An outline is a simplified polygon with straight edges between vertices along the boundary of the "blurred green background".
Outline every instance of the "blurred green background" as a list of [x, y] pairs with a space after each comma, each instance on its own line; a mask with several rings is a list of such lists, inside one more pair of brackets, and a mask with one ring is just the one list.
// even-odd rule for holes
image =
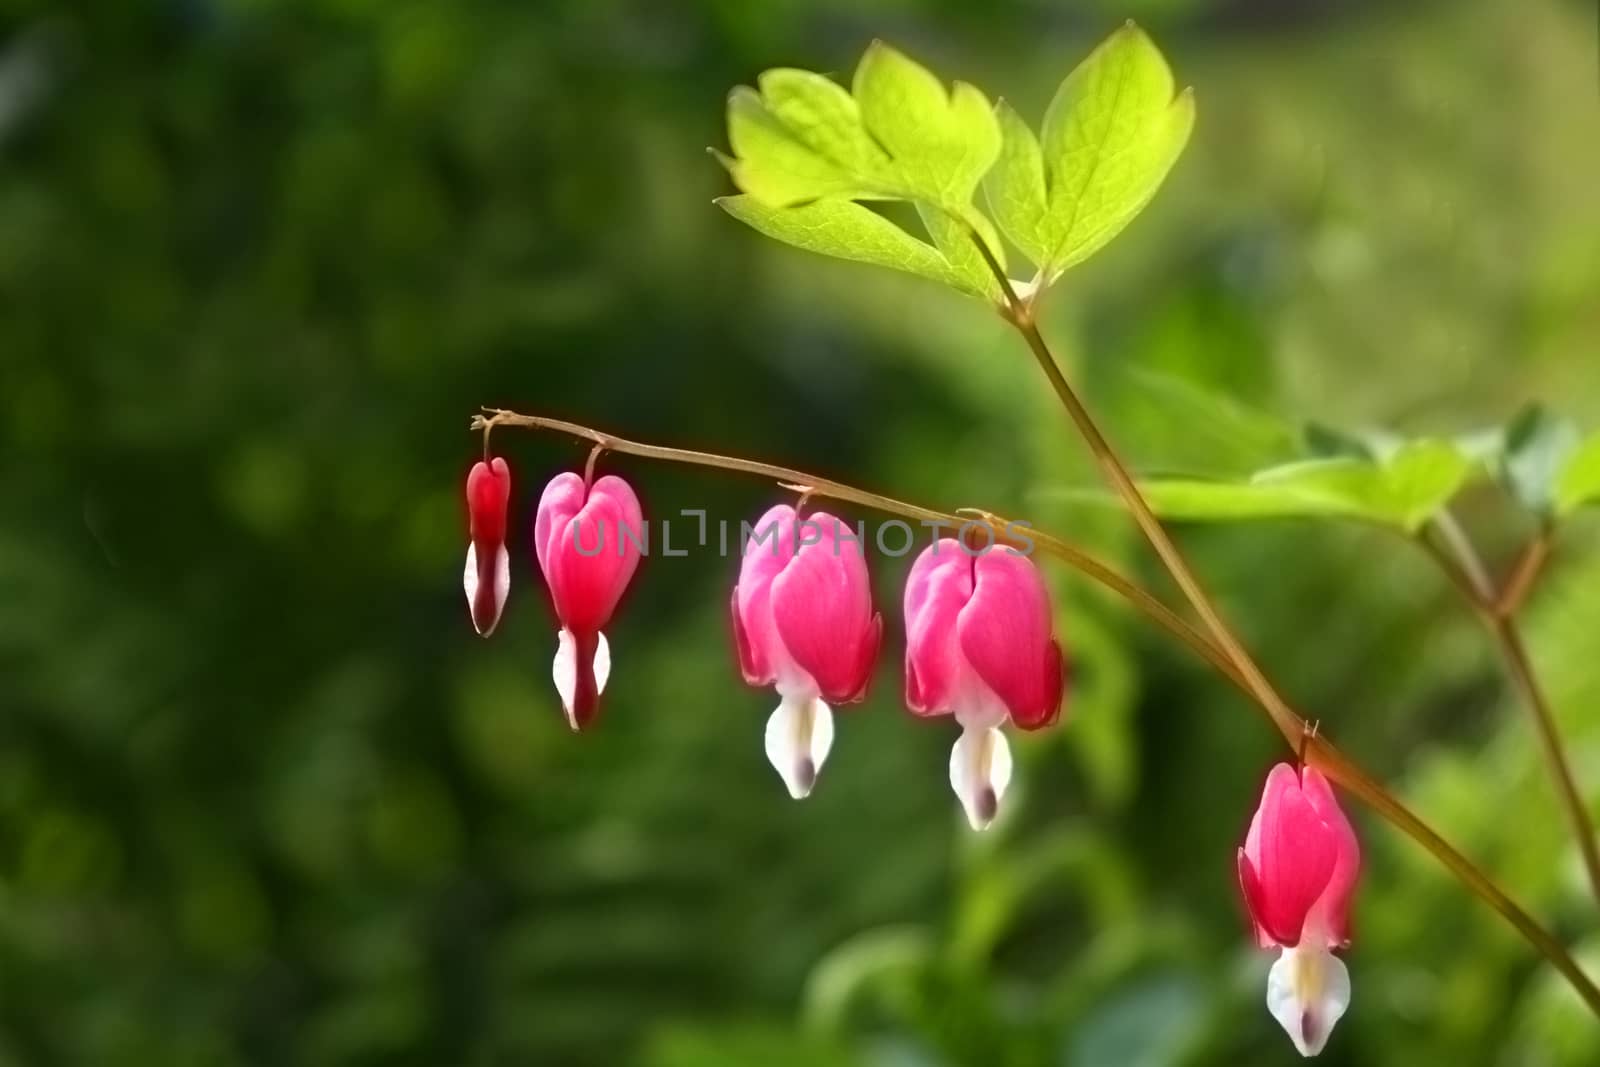
[[[586, 452], [554, 436], [496, 435], [517, 476], [515, 586], [495, 639], [474, 637], [461, 593], [462, 478], [478, 447], [465, 424], [480, 403], [563, 416], [647, 440], [764, 457], [942, 508], [976, 505], [1032, 516], [1168, 590], [1119, 515], [1052, 491], [1094, 478], [1016, 337], [982, 307], [924, 283], [779, 247], [716, 211], [724, 92], [774, 64], [846, 72], [876, 35], [1038, 118], [1061, 76], [1127, 15], [1142, 19], [1200, 103], [1191, 147], [1149, 212], [1051, 295], [1045, 326], [1115, 438], [1146, 469], [1253, 463], [1260, 439], [1200, 413], [1188, 389], [1213, 389], [1283, 417], [1448, 434], [1502, 421], [1533, 397], [1600, 427], [1600, 116], [1595, 4], [1576, 0], [1102, 0], [544, 0], [540, 2], [5, 0], [0, 12], [0, 1065], [580, 1065], [822, 1067], [1273, 1065], [1298, 1061], [1262, 1004], [1266, 955], [1251, 949], [1234, 886], [1234, 853], [1278, 742], [1236, 693], [1140, 619], [1068, 574], [1052, 576], [1075, 673], [1065, 727], [1025, 741], [1009, 818], [981, 838], [966, 831], [945, 779], [951, 726], [914, 721], [899, 707], [898, 560], [873, 565], [891, 636], [874, 696], [847, 716], [815, 796], [792, 803], [760, 752], [771, 696], [739, 682], [723, 621], [735, 563], [708, 552], [646, 561], [610, 634], [617, 664], [598, 729], [569, 734], [548, 678], [554, 631], [526, 544], [538, 486]], [[1264, 523], [1180, 531], [1199, 568], [1281, 687], [1600, 969], [1600, 927], [1528, 730], [1481, 631], [1418, 551], [1366, 528]], [[1578, 1067], [1600, 1062], [1600, 1029], [1525, 945], [1408, 842], [1359, 812], [1368, 866], [1350, 961], [1356, 997], [1323, 1062]], [[1600, 522], [1570, 527], [1527, 623], [1590, 798], [1600, 808]], [[657, 516], [696, 506], [737, 524], [777, 499], [762, 483], [613, 457]], [[1461, 516], [1503, 568], [1529, 530], [1488, 487], [1458, 501]]]

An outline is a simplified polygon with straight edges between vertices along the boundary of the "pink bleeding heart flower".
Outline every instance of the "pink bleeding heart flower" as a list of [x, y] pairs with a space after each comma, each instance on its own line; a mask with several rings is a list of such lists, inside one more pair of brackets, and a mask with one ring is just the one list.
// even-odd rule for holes
[[497, 458], [476, 463], [469, 472], [466, 487], [470, 540], [464, 572], [464, 587], [473, 623], [478, 633], [486, 637], [494, 630], [502, 613], [509, 589], [509, 556], [506, 546], [507, 511], [511, 487], [510, 473], [505, 459]]
[[1238, 877], [1259, 945], [1264, 948], [1281, 947], [1281, 955], [1269, 971], [1267, 993], [1269, 1011], [1285, 1029], [1303, 1056], [1317, 1055], [1349, 1005], [1351, 990], [1347, 968], [1331, 951], [1350, 944], [1349, 908], [1360, 870], [1360, 853], [1356, 836], [1325, 777], [1313, 767], [1300, 770], [1281, 762], [1269, 772], [1259, 806], [1237, 857]]
[[572, 729], [579, 730], [593, 720], [610, 671], [610, 649], [603, 630], [634, 573], [647, 536], [638, 499], [629, 484], [615, 476], [602, 477], [589, 487], [581, 476], [568, 471], [552, 479], [541, 496], [535, 523], [535, 548], [538, 562], [548, 585], [560, 626], [552, 676]]
[[795, 799], [808, 795], [834, 738], [831, 705], [863, 700], [881, 640], [882, 618], [873, 612], [869, 579], [859, 536], [825, 511], [800, 519], [789, 505], [777, 505], [766, 512], [750, 533], [730, 607], [741, 673], [751, 686], [775, 686], [781, 701], [767, 722], [764, 751]]
[[992, 823], [1013, 772], [1007, 739], [999, 728], [1008, 721], [1027, 731], [1050, 726], [1059, 715], [1065, 687], [1060, 645], [1052, 638], [1052, 619], [1048, 593], [1038, 570], [1028, 558], [1007, 547], [976, 554], [954, 539], [944, 538], [925, 549], [914, 564], [907, 581], [904, 600], [907, 635], [906, 702], [911, 711], [922, 716], [953, 714], [964, 730], [951, 752], [950, 781], [974, 830]]

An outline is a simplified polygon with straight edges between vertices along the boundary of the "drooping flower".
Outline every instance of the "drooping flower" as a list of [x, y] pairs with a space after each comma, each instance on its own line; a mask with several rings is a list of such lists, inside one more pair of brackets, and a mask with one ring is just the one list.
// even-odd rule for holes
[[473, 623], [478, 633], [486, 637], [496, 628], [509, 592], [509, 556], [506, 546], [507, 513], [511, 486], [509, 469], [504, 458], [497, 458], [476, 463], [469, 473], [466, 484], [470, 540], [464, 572], [464, 587]]
[[1259, 946], [1283, 950], [1268, 974], [1267, 1006], [1303, 1056], [1317, 1055], [1349, 1005], [1351, 990], [1347, 968], [1331, 951], [1350, 944], [1349, 907], [1360, 870], [1359, 842], [1324, 776], [1313, 767], [1300, 770], [1281, 762], [1269, 773], [1259, 805], [1237, 858], [1239, 880]]
[[579, 730], [593, 720], [610, 671], [610, 649], [603, 631], [636, 568], [646, 534], [639, 502], [632, 488], [618, 476], [603, 476], [590, 486], [577, 474], [569, 472], [557, 476], [544, 488], [535, 522], [535, 547], [538, 563], [549, 586], [560, 628], [552, 675], [572, 729]]
[[953, 714], [964, 730], [952, 749], [949, 779], [973, 829], [984, 829], [993, 820], [1012, 774], [1012, 758], [1001, 726], [1009, 720], [1024, 731], [1052, 725], [1059, 715], [1065, 685], [1060, 645], [1053, 639], [1049, 598], [1043, 580], [1030, 559], [1006, 547], [975, 554], [953, 538], [937, 540], [920, 554], [908, 577], [904, 600], [907, 636], [906, 701], [911, 711], [922, 716]]
[[836, 518], [822, 511], [800, 519], [789, 505], [770, 508], [750, 532], [730, 609], [740, 667], [747, 684], [776, 687], [781, 701], [767, 722], [764, 751], [795, 799], [808, 795], [833, 741], [832, 705], [863, 700], [881, 640], [882, 618], [873, 612], [867, 569], [859, 538]]

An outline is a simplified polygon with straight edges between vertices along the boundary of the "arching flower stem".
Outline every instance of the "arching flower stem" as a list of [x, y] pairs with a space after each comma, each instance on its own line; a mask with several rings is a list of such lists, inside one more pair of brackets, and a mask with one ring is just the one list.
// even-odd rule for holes
[[[1506, 894], [1492, 879], [1412, 812], [1399, 799], [1317, 733], [1309, 737], [1309, 722], [1280, 701], [1283, 735], [1296, 752], [1304, 745], [1306, 760], [1432, 854], [1470, 890], [1502, 916], [1565, 976], [1596, 1015], [1600, 1017], [1600, 989], [1587, 977], [1564, 946]], [[976, 518], [992, 525], [998, 542], [1019, 543], [1004, 536], [1011, 521], [985, 510], [969, 509], [957, 514], [929, 509], [790, 468], [743, 458], [632, 441], [569, 421], [487, 407], [471, 420], [471, 429], [486, 433], [498, 426], [550, 431], [585, 440], [619, 454], [757, 476], [818, 497], [841, 501], [915, 521], [956, 529]], [[1150, 593], [1086, 551], [1042, 530], [1026, 529], [1037, 550], [1063, 562], [1123, 598], [1194, 651], [1268, 713], [1275, 725], [1281, 721], [1262, 701], [1237, 660]]]
[[[1208, 631], [1216, 649], [1231, 665], [1225, 673], [1247, 691], [1292, 748], [1299, 748], [1307, 725], [1281, 697], [1222, 616], [1138, 488], [1130, 472], [1069, 383], [1039, 329], [1035, 315], [1038, 288], [1022, 297], [980, 234], [969, 230], [970, 238], [994, 276], [1003, 297], [997, 312], [1019, 332], [1069, 417], [1142, 533]], [[1422, 845], [1474, 892], [1515, 926], [1567, 978], [1596, 1015], [1600, 1017], [1600, 988], [1579, 968], [1569, 952], [1502, 892], [1489, 877], [1443, 840], [1387, 790], [1318, 736], [1308, 747], [1309, 762]], [[1518, 666], [1519, 638], [1505, 643], [1514, 669]], [[1518, 674], [1525, 689], [1532, 674]]]

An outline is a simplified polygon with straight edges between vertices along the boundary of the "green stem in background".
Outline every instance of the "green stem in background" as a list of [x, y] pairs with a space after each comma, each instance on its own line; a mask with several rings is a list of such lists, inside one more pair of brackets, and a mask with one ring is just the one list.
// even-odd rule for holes
[[[1066, 379], [1037, 326], [1034, 303], [1040, 292], [1034, 289], [1026, 300], [1018, 295], [1007, 273], [979, 234], [969, 233], [1004, 295], [1001, 315], [1019, 331], [1068, 415], [1150, 545], [1209, 632], [1217, 648], [1230, 662], [1234, 673], [1293, 749], [1300, 750], [1310, 726], [1288, 706], [1232, 631], [1139, 490], [1127, 468]], [[1469, 889], [1508, 919], [1574, 986], [1595, 1014], [1600, 1016], [1600, 989], [1585, 975], [1567, 951], [1466, 858], [1450, 846], [1381, 785], [1318, 738], [1312, 738], [1309, 760], [1443, 862]], [[1524, 676], [1535, 694], [1538, 690], [1530, 670]]]
[[[487, 408], [486, 414], [473, 417], [471, 428], [487, 435], [498, 425], [559, 432], [593, 443], [597, 448], [649, 459], [755, 475], [812, 496], [839, 500], [921, 522], [957, 529], [974, 521], [986, 524], [1004, 541], [1008, 529], [1023, 529], [1021, 524], [983, 510], [949, 513], [928, 509], [797, 470], [743, 458], [648, 444], [629, 440], [568, 421]], [[1592, 1009], [1600, 1015], [1600, 989], [1590, 982], [1564, 947], [1465, 856], [1453, 848], [1384, 788], [1319, 735], [1307, 721], [1285, 707], [1295, 732], [1293, 744], [1304, 747], [1313, 763], [1433, 854], [1478, 896], [1502, 915], [1572, 983]], [[1255, 691], [1232, 657], [1158, 599], [1088, 553], [1055, 536], [1029, 527], [1025, 536], [1043, 552], [1058, 559], [1122, 597], [1190, 647], [1253, 700]]]
[[1562, 974], [1595, 1014], [1600, 1015], [1600, 990], [1579, 966], [1567, 948], [1505, 894], [1485, 873], [1449, 844], [1380, 784], [1330, 746], [1323, 746], [1318, 738], [1312, 742], [1312, 762], [1353, 795], [1360, 799], [1398, 829], [1415, 840], [1443, 864], [1476, 895], [1499, 913]]
[[1006, 273], [981, 236], [973, 233], [972, 238], [993, 274], [1006, 302], [1000, 312], [1021, 334], [1064, 408], [1147, 540], [1216, 643], [1246, 683], [1248, 689], [1291, 745], [1298, 745], [1305, 725], [1275, 690], [1221, 616], [1182, 555], [1141, 494], [1129, 472], [1063, 374], [1036, 324], [1033, 302], [1040, 292], [1036, 289], [1026, 301], [1019, 296]]
[[1513, 571], [1496, 604], [1497, 614], [1509, 617], [1517, 614], [1547, 562], [1552, 546], [1552, 531], [1542, 528], [1539, 533], [1531, 539]]
[[1548, 555], [1548, 536], [1541, 532], [1525, 551], [1504, 593], [1497, 590], [1476, 548], [1447, 509], [1434, 518], [1432, 528], [1439, 542], [1423, 536], [1420, 542], [1479, 616], [1499, 649], [1512, 680], [1524, 697], [1546, 766], [1577, 841], [1594, 895], [1600, 902], [1600, 843], [1571, 767], [1549, 701], [1540, 682], [1514, 612], [1529, 593]]

